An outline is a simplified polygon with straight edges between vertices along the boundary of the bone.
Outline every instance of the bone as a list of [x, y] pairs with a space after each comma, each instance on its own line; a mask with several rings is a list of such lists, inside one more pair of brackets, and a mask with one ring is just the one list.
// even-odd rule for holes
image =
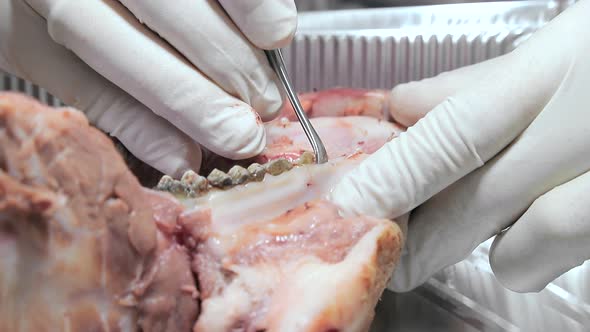
[[274, 176], [280, 175], [281, 174], [293, 168], [293, 164], [287, 160], [283, 158], [278, 158], [280, 159], [273, 160], [265, 164], [265, 166], [266, 172]]

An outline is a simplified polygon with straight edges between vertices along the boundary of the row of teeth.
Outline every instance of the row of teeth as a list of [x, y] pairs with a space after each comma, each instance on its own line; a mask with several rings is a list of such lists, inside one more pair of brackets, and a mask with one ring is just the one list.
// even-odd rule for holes
[[155, 190], [166, 191], [176, 195], [185, 195], [192, 198], [208, 191], [213, 188], [226, 189], [250, 182], [258, 182], [263, 180], [266, 174], [277, 176], [297, 166], [315, 163], [315, 157], [313, 153], [309, 152], [304, 152], [296, 161], [291, 162], [283, 158], [276, 159], [262, 165], [257, 163], [251, 164], [247, 169], [238, 165], [234, 166], [226, 173], [215, 168], [207, 177], [201, 176], [191, 170], [185, 172], [180, 180], [176, 180], [171, 177], [166, 175], [161, 178]]

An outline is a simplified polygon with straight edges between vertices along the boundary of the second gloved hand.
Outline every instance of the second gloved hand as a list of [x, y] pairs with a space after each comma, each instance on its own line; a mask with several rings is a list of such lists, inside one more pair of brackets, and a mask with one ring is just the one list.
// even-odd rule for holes
[[496, 275], [505, 286], [517, 291], [539, 291], [561, 274], [590, 258], [590, 205], [586, 202], [590, 189], [590, 42], [589, 0], [583, 0], [567, 10], [512, 53], [489, 61], [419, 82], [400, 86], [392, 91], [393, 117], [409, 126], [420, 118], [409, 130], [371, 156], [335, 188], [331, 198], [347, 213], [362, 213], [387, 217], [396, 217], [411, 211], [408, 227], [406, 252], [394, 274], [391, 287], [399, 292], [409, 290], [423, 283], [436, 272], [465, 258], [478, 245], [511, 225], [509, 229], [495, 239], [490, 255], [491, 265]]
[[265, 146], [264, 130], [261, 121], [273, 118], [279, 110], [283, 100], [275, 77], [261, 48], [268, 49], [282, 47], [291, 39], [296, 27], [296, 9], [293, 0], [251, 0], [247, 1], [219, 0], [194, 1], [190, 0], [167, 1], [147, 0], [8, 0], [0, 2], [0, 68], [42, 86], [71, 106], [83, 110], [93, 124], [116, 137], [138, 158], [165, 173], [177, 175], [188, 168], [198, 169], [201, 162], [200, 145], [217, 154], [232, 159], [248, 158], [259, 153]]

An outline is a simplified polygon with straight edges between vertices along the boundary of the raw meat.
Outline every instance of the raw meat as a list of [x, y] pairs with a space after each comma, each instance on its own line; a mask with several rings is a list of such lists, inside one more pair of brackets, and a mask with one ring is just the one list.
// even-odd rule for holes
[[[326, 117], [365, 116], [385, 120], [389, 119], [389, 96], [390, 92], [386, 90], [370, 90], [360, 89], [335, 88], [316, 92], [303, 93], [298, 96], [305, 111], [309, 118]], [[285, 103], [281, 115], [292, 121], [298, 121], [290, 103]]]
[[[334, 157], [327, 165], [310, 165], [306, 159], [304, 140], [295, 139], [296, 145], [266, 150], [266, 164], [243, 168], [235, 166], [228, 173], [214, 172], [206, 179], [188, 171], [181, 181], [163, 177], [157, 192], [142, 187], [126, 167], [108, 138], [89, 126], [81, 113], [68, 109], [52, 110], [20, 95], [0, 94], [0, 325], [0, 331], [249, 331], [366, 331], [371, 321], [374, 308], [399, 256], [403, 241], [399, 227], [394, 222], [363, 216], [342, 219], [335, 206], [323, 199], [336, 181], [369, 154], [400, 131], [399, 127], [369, 118], [324, 120], [327, 127], [348, 122], [350, 129], [327, 144]], [[299, 132], [272, 128], [278, 121], [268, 125], [270, 136], [298, 136]], [[274, 151], [296, 151], [290, 160], [281, 159]], [[372, 141], [370, 149], [363, 150], [360, 136]]]
[[[215, 184], [195, 199], [180, 199], [190, 208], [180, 218], [181, 227], [189, 231], [188, 244], [193, 243], [193, 269], [197, 273], [200, 287], [202, 311], [194, 331], [367, 331], [373, 316], [373, 310], [399, 256], [403, 241], [400, 228], [392, 222], [362, 216], [350, 219], [340, 217], [335, 207], [323, 199], [338, 180], [371, 153], [403, 131], [403, 127], [375, 118], [355, 115], [347, 116], [337, 108], [330, 109], [340, 117], [329, 117], [325, 107], [321, 117], [310, 119], [327, 147], [331, 161], [323, 165], [301, 165], [304, 151], [310, 151], [310, 147], [299, 123], [280, 118], [266, 125], [267, 149], [253, 161], [264, 163], [268, 171], [283, 158], [279, 176], [267, 173], [263, 181], [235, 185], [232, 169], [226, 175], [229, 184]], [[191, 186], [190, 181], [177, 181], [175, 187], [180, 195]], [[193, 183], [204, 183], [205, 179], [198, 180]], [[322, 102], [316, 95], [315, 102]], [[331, 98], [335, 94], [325, 93]]]
[[[374, 152], [386, 142], [398, 136], [406, 128], [394, 122], [388, 122], [390, 105], [389, 100], [389, 91], [336, 88], [317, 92], [299, 94], [300, 101], [314, 127], [322, 139], [330, 159], [344, 156], [358, 151], [370, 154]], [[286, 102], [280, 117], [265, 124], [267, 145], [264, 151], [257, 157], [241, 161], [230, 160], [205, 152], [204, 163], [201, 168], [202, 174], [208, 174], [216, 168], [226, 172], [234, 165], [246, 166], [254, 162], [263, 163], [281, 157], [293, 162], [304, 151], [310, 151], [311, 147], [302, 129], [290, 104]], [[137, 161], [131, 158], [130, 164], [137, 165]], [[144, 171], [146, 167], [135, 167]]]
[[[362, 116], [337, 117], [328, 117], [313, 118], [310, 120], [323, 141], [330, 159], [344, 157], [354, 152], [373, 153], [391, 139], [399, 135], [404, 130], [395, 124], [370, 117]], [[288, 118], [283, 118], [265, 125], [265, 129], [267, 137], [267, 145], [265, 149], [254, 161], [262, 163], [279, 158], [283, 158], [292, 161], [298, 158], [302, 152], [313, 150], [299, 122], [284, 121]]]
[[90, 127], [81, 113], [67, 109], [50, 109], [20, 95], [0, 93], [0, 331], [135, 331], [140, 328], [146, 331], [189, 331], [197, 316], [198, 306], [194, 294], [185, 290], [196, 286], [186, 250], [172, 240], [171, 236], [157, 230], [148, 197], [135, 178], [128, 170], [109, 139], [97, 130]]
[[194, 331], [366, 331], [372, 319], [374, 308], [399, 256], [402, 240], [398, 226], [392, 222], [368, 217], [342, 218], [331, 204], [321, 199], [340, 176], [356, 165], [364, 156], [357, 155], [349, 159], [334, 161], [324, 165], [298, 167], [278, 176], [267, 175], [263, 182], [255, 182], [225, 190], [214, 190], [188, 204], [195, 207], [181, 216], [181, 223], [191, 236], [185, 243], [195, 243], [193, 268], [198, 274], [202, 303], [202, 311]]

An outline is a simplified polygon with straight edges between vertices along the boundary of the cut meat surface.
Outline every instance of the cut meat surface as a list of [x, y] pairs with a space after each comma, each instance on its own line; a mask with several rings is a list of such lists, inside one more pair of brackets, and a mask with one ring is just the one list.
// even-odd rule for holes
[[188, 331], [197, 315], [197, 301], [180, 287], [194, 284], [187, 254], [179, 250], [167, 235], [157, 230], [147, 197], [135, 177], [131, 174], [107, 137], [89, 125], [81, 113], [68, 109], [50, 109], [28, 98], [14, 94], [0, 94], [0, 249], [0, 331], [139, 331]]
[[[314, 118], [310, 120], [325, 146], [329, 159], [345, 157], [354, 152], [373, 153], [387, 142], [400, 134], [404, 130], [392, 123], [369, 117], [350, 116], [337, 118], [327, 117]], [[267, 145], [263, 152], [256, 158], [257, 162], [264, 163], [272, 159], [283, 158], [292, 161], [296, 160], [304, 151], [312, 151], [312, 148], [299, 122], [280, 121], [280, 119], [266, 125]]]
[[138, 307], [141, 313], [139, 324], [144, 331], [189, 331], [197, 316], [198, 291], [196, 287], [196, 280], [192, 272], [190, 263], [191, 259], [190, 254], [184, 245], [178, 243], [179, 227], [176, 220], [182, 211], [182, 206], [168, 195], [150, 190], [143, 190], [144, 197], [153, 210], [153, 216], [157, 229], [157, 246], [153, 261], [147, 265], [148, 269], [140, 280], [134, 284], [132, 289], [134, 296], [141, 298]]
[[200, 211], [186, 214], [183, 219], [188, 228], [194, 230], [191, 234], [197, 244], [193, 265], [198, 274], [202, 295], [202, 312], [195, 326], [195, 331], [360, 331], [368, 329], [376, 302], [393, 268], [401, 247], [401, 233], [395, 224], [385, 220], [361, 217], [347, 219], [340, 217], [335, 207], [325, 201], [317, 201], [303, 204], [271, 220], [248, 223], [230, 232], [225, 231], [223, 225], [211, 219], [211, 214]]
[[365, 158], [364, 154], [358, 153], [352, 156], [331, 161], [326, 164], [295, 168], [279, 176], [266, 176], [262, 182], [255, 182], [225, 190], [214, 190], [196, 199], [184, 200], [184, 205], [191, 207], [180, 216], [180, 223], [189, 236], [184, 242], [193, 244], [193, 269], [197, 272], [201, 294], [201, 313], [195, 327], [196, 331], [366, 331], [372, 319], [373, 310], [398, 258], [403, 240], [399, 227], [390, 221], [361, 216], [356, 218], [342, 218], [334, 206], [323, 199], [341, 176], [349, 171]]
[[[326, 117], [365, 116], [384, 120], [389, 118], [389, 111], [390, 106], [389, 97], [390, 92], [386, 90], [372, 90], [360, 89], [338, 88], [333, 88], [326, 90], [299, 94], [299, 98], [302, 106], [308, 117]], [[292, 121], [297, 121], [297, 117], [290, 103], [285, 103], [280, 115], [287, 118]]]
[[[334, 157], [328, 163], [320, 165], [303, 163], [272, 171], [269, 165], [255, 165], [264, 177], [226, 187], [216, 186], [192, 172], [182, 181], [171, 182], [170, 193], [143, 188], [118, 154], [111, 140], [88, 124], [82, 113], [69, 109], [52, 109], [20, 95], [0, 93], [0, 261], [0, 331], [192, 331], [199, 332], [368, 331], [375, 306], [398, 260], [403, 243], [402, 233], [396, 222], [364, 216], [343, 218], [326, 197], [336, 181], [402, 129], [379, 119], [355, 115], [344, 118], [314, 118], [326, 137], [327, 147]], [[302, 130], [268, 124], [271, 142], [262, 158], [275, 159], [281, 150], [295, 153], [306, 148]], [[177, 189], [188, 187], [198, 191], [197, 197], [181, 196]], [[328, 110], [323, 105], [316, 113]], [[365, 110], [355, 109], [354, 115]]]
[[[357, 152], [369, 154], [374, 152], [384, 144], [407, 129], [398, 123], [385, 121], [390, 118], [389, 91], [336, 88], [317, 92], [299, 94], [299, 98], [306, 113], [322, 140], [327, 151], [329, 159], [339, 158]], [[264, 163], [281, 157], [293, 162], [305, 151], [311, 151], [311, 146], [290, 104], [286, 102], [279, 118], [265, 124], [265, 129], [267, 144], [262, 153], [255, 157], [241, 162], [237, 162], [207, 153], [201, 168], [202, 174], [209, 174], [215, 167], [226, 172], [234, 165], [247, 165], [253, 162]]]

